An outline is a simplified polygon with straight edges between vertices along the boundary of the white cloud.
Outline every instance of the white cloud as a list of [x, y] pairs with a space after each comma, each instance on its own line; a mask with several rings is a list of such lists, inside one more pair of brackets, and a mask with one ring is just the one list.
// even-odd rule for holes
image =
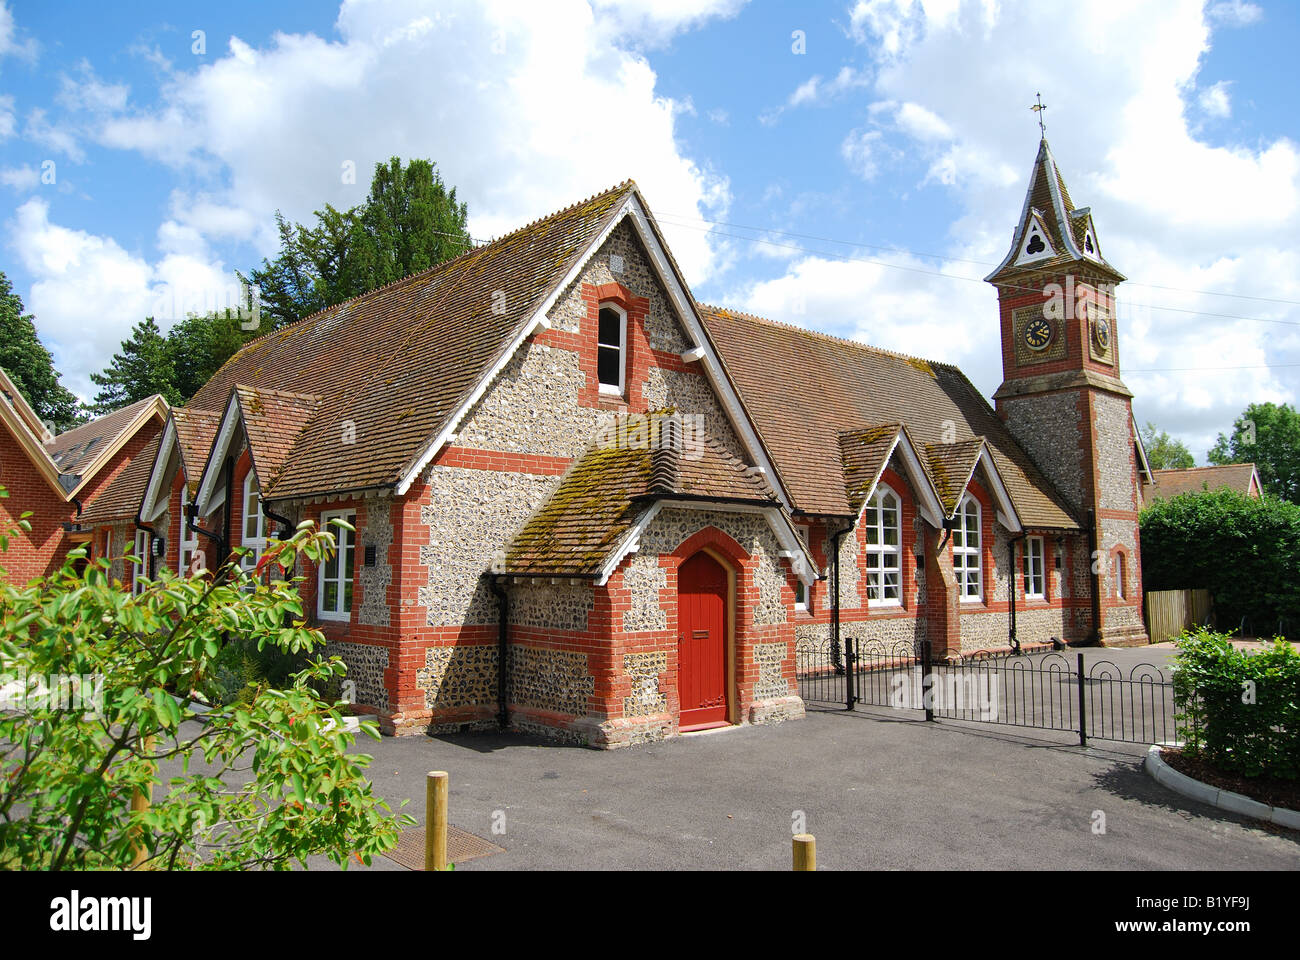
[[11, 56], [24, 60], [33, 61], [37, 58], [39, 49], [35, 40], [30, 38], [21, 41], [18, 36], [19, 31], [8, 3], [0, 1], [0, 58]]
[[865, 180], [872, 180], [880, 170], [876, 154], [883, 134], [878, 130], [859, 130], [850, 131], [841, 145], [841, 156], [853, 172]]
[[1231, 27], [1247, 26], [1257, 22], [1262, 19], [1263, 11], [1258, 5], [1242, 0], [1224, 0], [1210, 4], [1206, 12], [1207, 17], [1214, 22]]
[[0, 183], [17, 191], [24, 192], [33, 189], [39, 184], [40, 176], [39, 171], [35, 168], [30, 166], [0, 168]]
[[81, 163], [85, 158], [85, 152], [79, 141], [76, 131], [66, 123], [50, 121], [44, 108], [34, 108], [28, 113], [23, 132], [23, 138], [36, 145], [65, 156], [74, 162]]
[[[1185, 439], [1198, 458], [1249, 401], [1300, 397], [1300, 376], [1290, 368], [1258, 369], [1261, 364], [1300, 363], [1300, 326], [1239, 320], [1231, 316], [1300, 322], [1300, 310], [1292, 304], [1244, 300], [1145, 287], [1139, 283], [1300, 301], [1300, 147], [1288, 139], [1214, 146], [1199, 139], [1187, 115], [1195, 109], [1228, 109], [1228, 80], [1202, 104], [1195, 80], [1211, 40], [1211, 22], [1239, 24], [1257, 16], [1249, 4], [1227, 5], [1208, 18], [1200, 2], [1078, 3], [1064, 7], [1031, 2], [976, 3], [862, 0], [852, 10], [851, 30], [875, 62], [871, 130], [850, 130], [840, 151], [870, 175], [887, 149], [903, 150], [927, 169], [924, 185], [945, 190], [959, 211], [946, 236], [920, 248], [946, 251], [951, 260], [928, 267], [962, 275], [987, 271], [957, 258], [994, 264], [1005, 254], [1026, 188], [1038, 131], [1028, 107], [1039, 89], [1048, 105], [1048, 135], [1076, 205], [1092, 207], [1104, 253], [1134, 280], [1120, 287], [1119, 352], [1138, 415]], [[993, 290], [986, 286], [853, 262], [802, 257], [781, 278], [739, 292], [744, 308], [794, 322], [822, 324], [827, 316], [858, 316], [836, 332], [864, 337], [883, 346], [959, 363], [980, 388], [990, 393], [1002, 378]], [[1253, 368], [1244, 370], [1144, 372], [1190, 366]]]
[[48, 203], [34, 197], [21, 204], [9, 226], [10, 244], [33, 281], [26, 305], [36, 317], [42, 340], [50, 347], [69, 387], [84, 399], [92, 398], [96, 391], [87, 374], [102, 369], [134, 325], [152, 314], [164, 331], [188, 309], [202, 310], [219, 304], [235, 286], [235, 277], [213, 261], [199, 235], [169, 221], [160, 228], [159, 242], [164, 254], [155, 264], [125, 250], [112, 239], [60, 226], [50, 220]]
[[765, 111], [760, 115], [760, 122], [769, 126], [775, 123], [786, 110], [812, 105], [826, 104], [851, 91], [869, 86], [872, 78], [868, 72], [845, 64], [831, 80], [827, 81], [819, 74], [811, 77], [802, 83], [789, 95], [785, 104]]
[[0, 95], [0, 140], [4, 140], [13, 135], [16, 129], [15, 101], [12, 95]]
[[1198, 98], [1201, 108], [1209, 115], [1216, 118], [1228, 118], [1231, 114], [1231, 102], [1228, 90], [1229, 81], [1219, 81], [1202, 91]]
[[[229, 185], [206, 191], [209, 203], [228, 212], [221, 223], [268, 224], [275, 209], [304, 221], [325, 202], [347, 207], [363, 199], [373, 164], [393, 156], [431, 158], [469, 206], [474, 236], [495, 236], [631, 176], [657, 208], [717, 215], [726, 212], [727, 180], [685, 157], [675, 137], [675, 114], [682, 106], [656, 92], [656, 75], [643, 58], [620, 45], [627, 32], [646, 30], [660, 36], [736, 10], [739, 4], [600, 4], [597, 11], [577, 0], [544, 4], [345, 1], [339, 11], [337, 41], [306, 35], [279, 34], [264, 48], [231, 37], [227, 53], [193, 72], [172, 74], [156, 110], [120, 112], [103, 122], [98, 135], [103, 144], [133, 150]], [[681, 231], [669, 239], [682, 266], [696, 283], [716, 268], [714, 245], [704, 233]], [[344, 162], [356, 164], [356, 184], [341, 183]], [[274, 235], [261, 233], [263, 253], [273, 249]], [[209, 228], [196, 213], [185, 219], [200, 229]]]
[[745, 6], [748, 0], [592, 0], [599, 25], [624, 41], [631, 40], [644, 46], [660, 46], [677, 34], [698, 27], [711, 20], [732, 18]]

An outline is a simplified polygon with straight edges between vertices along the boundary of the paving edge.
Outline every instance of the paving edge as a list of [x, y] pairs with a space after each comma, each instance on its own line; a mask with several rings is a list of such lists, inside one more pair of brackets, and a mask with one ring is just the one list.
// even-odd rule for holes
[[1274, 823], [1287, 828], [1300, 830], [1300, 812], [1268, 805], [1232, 791], [1224, 790], [1196, 780], [1176, 770], [1159, 756], [1163, 748], [1172, 744], [1154, 744], [1149, 748], [1144, 763], [1144, 770], [1158, 782], [1175, 792], [1223, 810]]

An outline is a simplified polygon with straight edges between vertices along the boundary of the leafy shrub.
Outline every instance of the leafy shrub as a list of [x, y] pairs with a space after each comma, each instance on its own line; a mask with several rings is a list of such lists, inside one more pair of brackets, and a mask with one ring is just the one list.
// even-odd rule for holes
[[1280, 620], [1300, 625], [1300, 506], [1272, 497], [1252, 498], [1228, 489], [1157, 499], [1140, 513], [1140, 538], [1143, 581], [1145, 590], [1162, 590], [1207, 588], [1212, 592], [1219, 626], [1237, 626], [1245, 616], [1254, 624], [1272, 629]]
[[[363, 775], [372, 758], [347, 752], [354, 738], [344, 727], [339, 704], [322, 700], [313, 687], [345, 674], [341, 659], [311, 660], [281, 686], [258, 685], [242, 700], [199, 716], [187, 700], [192, 691], [211, 701], [221, 698], [222, 636], [240, 637], [226, 649], [305, 657], [325, 642], [320, 632], [305, 627], [296, 582], [259, 583], [234, 560], [217, 571], [186, 579], [165, 571], [136, 597], [112, 581], [105, 560], [75, 569], [85, 550], [77, 549], [56, 574], [17, 587], [0, 575], [0, 665], [23, 686], [50, 676], [77, 678], [69, 686], [83, 697], [98, 683], [103, 694], [87, 703], [33, 695], [0, 706], [0, 843], [4, 866], [17, 869], [148, 868], [282, 869], [318, 854], [345, 865], [354, 854], [364, 862], [396, 845], [400, 828], [413, 820], [394, 814]], [[274, 542], [260, 562], [291, 570], [300, 553], [318, 564], [335, 545], [332, 535], [306, 522], [285, 542]], [[181, 774], [157, 785], [159, 763], [180, 762]], [[147, 809], [132, 810], [132, 796], [157, 794]], [[0, 551], [15, 531], [0, 529]], [[362, 723], [362, 732], [379, 739], [373, 723]]]
[[1225, 771], [1249, 777], [1265, 776], [1278, 779], [1300, 779], [1300, 651], [1279, 637], [1266, 650], [1254, 654], [1233, 647], [1228, 635], [1203, 628], [1186, 632], [1176, 641], [1179, 651], [1174, 660], [1174, 696], [1187, 754], [1201, 757]]

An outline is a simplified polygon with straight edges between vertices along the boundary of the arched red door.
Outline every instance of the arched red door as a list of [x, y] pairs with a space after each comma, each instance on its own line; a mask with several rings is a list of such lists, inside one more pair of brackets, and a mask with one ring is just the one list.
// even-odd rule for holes
[[727, 723], [726, 666], [728, 576], [724, 567], [706, 552], [700, 552], [684, 562], [678, 572], [679, 646], [678, 686], [680, 702], [680, 729], [687, 729]]

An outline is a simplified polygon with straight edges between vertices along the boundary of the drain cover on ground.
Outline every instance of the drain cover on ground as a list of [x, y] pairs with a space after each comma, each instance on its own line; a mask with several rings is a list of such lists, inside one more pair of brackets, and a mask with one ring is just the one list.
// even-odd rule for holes
[[[504, 848], [498, 846], [483, 838], [449, 825], [447, 833], [447, 856], [449, 862], [456, 864], [477, 858], [505, 852]], [[424, 870], [424, 858], [425, 831], [423, 827], [416, 827], [401, 833], [397, 846], [384, 855], [390, 859], [413, 870]]]

